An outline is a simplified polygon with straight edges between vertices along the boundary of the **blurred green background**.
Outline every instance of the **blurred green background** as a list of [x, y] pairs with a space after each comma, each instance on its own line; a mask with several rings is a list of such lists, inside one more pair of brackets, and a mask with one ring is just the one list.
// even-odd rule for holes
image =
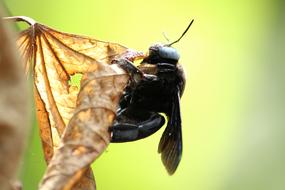
[[[101, 1], [97, 0], [51, 0], [47, 1], [27, 0], [4, 0], [12, 15], [23, 15], [31, 17], [40, 22], [62, 31], [90, 36], [101, 40], [117, 42], [134, 49], [146, 51], [150, 45], [158, 41], [165, 42], [162, 32], [166, 32], [167, 36], [172, 40], [176, 39], [184, 30], [192, 18], [196, 20], [187, 34], [175, 47], [180, 51], [181, 57], [180, 61], [187, 73], [187, 86], [181, 102], [183, 122], [183, 136], [184, 146], [182, 160], [178, 169], [173, 176], [169, 176], [163, 166], [157, 153], [157, 147], [163, 130], [148, 138], [137, 142], [124, 144], [111, 144], [106, 151], [93, 165], [98, 189], [105, 190], [149, 190], [156, 189], [171, 190], [175, 189], [184, 190], [285, 190], [285, 119], [285, 79], [285, 0], [242, 0], [238, 1], [220, 0], [186, 0], [164, 1], [146, 0], [142, 1], [120, 0]], [[21, 177], [25, 190], [32, 190], [36, 188], [45, 168], [36, 123], [29, 139], [29, 145], [22, 166]]]

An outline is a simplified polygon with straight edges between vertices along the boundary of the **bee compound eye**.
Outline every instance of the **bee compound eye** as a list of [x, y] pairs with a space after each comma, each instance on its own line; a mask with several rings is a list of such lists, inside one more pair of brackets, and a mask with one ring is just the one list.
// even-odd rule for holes
[[158, 50], [159, 55], [161, 58], [174, 60], [178, 61], [180, 57], [179, 53], [178, 52], [175, 48], [171, 47], [163, 46], [164, 47], [160, 47]]

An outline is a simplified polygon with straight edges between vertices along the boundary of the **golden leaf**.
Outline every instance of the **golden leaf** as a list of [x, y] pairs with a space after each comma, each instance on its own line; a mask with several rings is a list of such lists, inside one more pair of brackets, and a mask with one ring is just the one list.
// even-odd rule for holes
[[59, 32], [41, 24], [34, 22], [29, 28], [21, 33], [17, 42], [21, 53], [26, 61], [25, 67], [27, 72], [32, 63], [35, 86], [35, 96], [37, 108], [37, 114], [39, 119], [41, 132], [41, 138], [43, 142], [46, 161], [49, 161], [53, 151], [52, 147], [56, 148], [65, 127], [73, 113], [78, 92], [74, 91], [70, 91], [68, 83], [71, 76], [76, 73], [85, 73], [91, 68], [98, 67], [102, 63], [109, 63], [117, 56], [124, 53], [128, 49], [118, 44], [104, 42], [81, 36]]

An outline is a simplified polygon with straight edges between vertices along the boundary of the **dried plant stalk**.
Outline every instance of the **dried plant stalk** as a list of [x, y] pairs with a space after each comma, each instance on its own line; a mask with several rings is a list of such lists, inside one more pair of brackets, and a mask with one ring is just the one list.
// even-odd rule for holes
[[24, 73], [22, 70], [15, 46], [13, 43], [13, 39], [12, 31], [8, 30], [0, 18], [0, 87], [1, 91], [0, 96], [0, 189], [2, 190], [15, 189], [14, 183], [16, 182], [16, 175], [18, 168], [20, 159], [23, 151], [27, 133], [28, 131], [28, 125], [27, 120], [28, 116], [27, 103], [28, 105], [27, 98], [28, 100], [26, 81], [24, 78]]

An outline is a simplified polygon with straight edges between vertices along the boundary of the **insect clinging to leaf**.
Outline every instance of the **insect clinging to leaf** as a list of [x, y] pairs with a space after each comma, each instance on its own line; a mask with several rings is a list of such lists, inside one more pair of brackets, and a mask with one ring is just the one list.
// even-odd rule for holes
[[117, 63], [132, 76], [128, 86], [126, 88], [119, 105], [119, 109], [117, 113], [117, 117], [114, 124], [111, 128], [112, 134], [112, 142], [125, 142], [137, 140], [148, 136], [154, 133], [164, 125], [166, 119], [159, 113], [165, 113], [168, 121], [166, 128], [161, 138], [157, 152], [161, 153], [162, 160], [169, 174], [173, 174], [175, 171], [180, 161], [182, 153], [182, 137], [181, 124], [180, 99], [183, 93], [185, 85], [185, 78], [182, 66], [178, 63], [180, 56], [176, 49], [170, 46], [172, 45], [180, 40], [188, 30], [193, 22], [192, 20], [189, 25], [178, 40], [166, 45], [156, 44], [150, 47], [148, 55], [143, 60], [136, 68], [132, 63], [126, 59], [117, 60], [113, 61]]
[[[46, 26], [38, 23], [27, 17], [11, 17], [10, 19], [18, 21], [24, 21], [31, 25], [29, 28], [21, 32], [18, 42], [18, 46], [22, 55], [25, 60], [27, 72], [31, 66], [34, 77], [35, 95], [39, 122], [41, 131], [41, 138], [46, 160], [49, 161], [53, 155], [54, 149], [58, 144], [58, 140], [64, 132], [65, 128], [73, 114], [76, 106], [76, 100], [77, 96], [80, 91], [70, 87], [68, 83], [72, 75], [79, 73], [84, 75], [89, 72], [102, 72], [104, 66], [117, 65], [127, 73], [129, 80], [124, 89], [123, 94], [119, 97], [118, 109], [117, 109], [113, 124], [109, 129], [111, 142], [127, 142], [141, 139], [147, 137], [160, 129], [166, 123], [165, 118], [160, 114], [163, 113], [167, 116], [167, 124], [159, 143], [158, 151], [161, 155], [162, 161], [166, 168], [169, 174], [173, 174], [176, 170], [180, 161], [182, 153], [182, 138], [180, 104], [180, 99], [183, 93], [185, 86], [185, 78], [182, 66], [178, 63], [180, 56], [177, 50], [171, 46], [180, 40], [188, 30], [193, 22], [193, 19], [179, 39], [169, 44], [156, 44], [151, 46], [147, 55], [135, 51], [131, 51], [127, 48], [119, 44], [101, 41], [77, 35], [60, 32]], [[142, 59], [142, 62], [136, 67], [132, 62], [137, 59]], [[114, 78], [115, 74], [104, 77]]]

